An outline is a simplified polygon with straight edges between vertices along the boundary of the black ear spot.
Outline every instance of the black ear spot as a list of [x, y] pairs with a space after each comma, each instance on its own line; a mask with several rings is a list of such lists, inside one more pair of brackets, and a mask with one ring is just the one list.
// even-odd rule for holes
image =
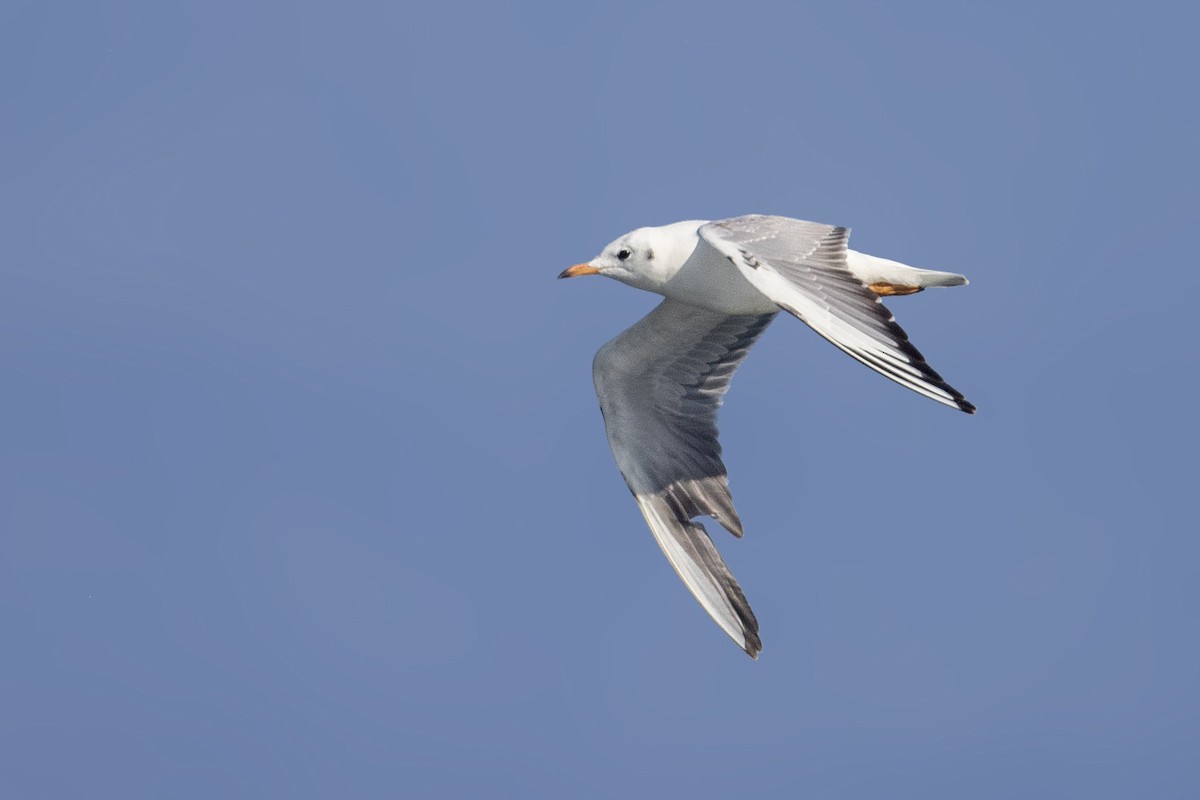
[[652, 260], [654, 257], [654, 253], [652, 249], [647, 249], [646, 254], [645, 256], [646, 260]]

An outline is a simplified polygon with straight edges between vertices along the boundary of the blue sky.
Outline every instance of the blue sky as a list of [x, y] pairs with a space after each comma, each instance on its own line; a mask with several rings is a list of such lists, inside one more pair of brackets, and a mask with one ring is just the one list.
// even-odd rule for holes
[[[5, 797], [821, 797], [1196, 797], [1200, 720], [1197, 544], [1189, 497], [1195, 490], [1197, 120], [1191, 13], [1153, 4], [594, 4], [529, 5], [10, 3], [0, 6], [0, 381], [0, 708], [0, 793]], [[971, 286], [895, 299], [889, 304], [934, 366], [981, 409], [969, 418], [904, 391], [846, 358], [794, 320], [779, 319], [740, 370], [721, 418], [726, 460], [747, 536], [740, 542], [709, 526], [760, 618], [765, 653], [753, 663], [704, 615], [656, 548], [610, 459], [589, 377], [593, 351], [653, 306], [655, 298], [605, 280], [558, 282], [553, 277], [631, 227], [755, 211], [850, 225], [857, 250], [970, 276]]]

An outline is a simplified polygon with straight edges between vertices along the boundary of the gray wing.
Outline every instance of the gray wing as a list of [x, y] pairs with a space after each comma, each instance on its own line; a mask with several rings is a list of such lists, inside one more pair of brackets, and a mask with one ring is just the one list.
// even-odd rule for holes
[[613, 456], [659, 545], [687, 587], [720, 627], [753, 658], [761, 651], [757, 622], [743, 593], [714, 546], [703, 525], [691, 520], [708, 514], [738, 538], [743, 528], [733, 505], [718, 439], [717, 414], [735, 370], [775, 314], [728, 316], [668, 299], [598, 351], [593, 364], [594, 381]]
[[859, 281], [848, 268], [846, 252], [850, 229], [776, 216], [751, 215], [712, 222], [699, 228], [700, 238], [729, 260], [757, 289], [850, 356], [900, 384], [941, 403], [973, 414], [976, 408], [932, 369], [876, 294]]

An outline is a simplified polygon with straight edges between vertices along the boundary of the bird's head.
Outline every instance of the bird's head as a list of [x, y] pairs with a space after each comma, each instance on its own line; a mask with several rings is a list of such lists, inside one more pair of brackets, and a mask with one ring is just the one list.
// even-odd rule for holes
[[644, 290], [661, 293], [663, 286], [679, 269], [691, 254], [698, 240], [695, 232], [700, 223], [686, 222], [660, 227], [640, 228], [618, 238], [609, 244], [591, 261], [571, 266], [558, 275], [559, 279], [589, 275], [602, 275]]

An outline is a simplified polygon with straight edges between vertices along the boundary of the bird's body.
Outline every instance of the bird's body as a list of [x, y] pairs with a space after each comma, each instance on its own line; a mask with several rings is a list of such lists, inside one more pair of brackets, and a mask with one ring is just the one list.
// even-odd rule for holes
[[742, 525], [734, 509], [717, 438], [716, 415], [733, 374], [753, 343], [781, 309], [793, 314], [847, 354], [904, 386], [942, 403], [973, 414], [975, 408], [928, 366], [879, 299], [880, 295], [909, 294], [930, 286], [965, 285], [962, 275], [919, 269], [846, 249], [848, 229], [780, 217], [752, 215], [713, 222], [692, 220], [655, 228], [641, 228], [617, 239], [592, 261], [567, 269], [559, 277], [600, 274], [666, 297], [655, 310], [600, 349], [592, 365], [596, 390], [614, 458], [660, 546], [684, 582], [716, 622], [753, 658], [761, 651], [757, 622], [744, 596], [696, 516], [709, 515], [737, 537], [742, 535]]
[[[639, 248], [631, 252], [653, 255], [641, 264], [643, 268], [627, 278], [614, 276], [632, 286], [699, 307], [728, 314], [773, 313], [779, 310], [778, 304], [755, 287], [736, 269], [731, 269], [729, 259], [713, 247], [706, 245], [698, 231], [711, 222], [704, 220], [688, 220], [669, 225], [635, 230], [618, 240]], [[881, 294], [907, 294], [932, 286], [953, 286], [968, 283], [963, 275], [920, 269], [846, 248], [846, 268], [864, 285], [888, 286]]]

